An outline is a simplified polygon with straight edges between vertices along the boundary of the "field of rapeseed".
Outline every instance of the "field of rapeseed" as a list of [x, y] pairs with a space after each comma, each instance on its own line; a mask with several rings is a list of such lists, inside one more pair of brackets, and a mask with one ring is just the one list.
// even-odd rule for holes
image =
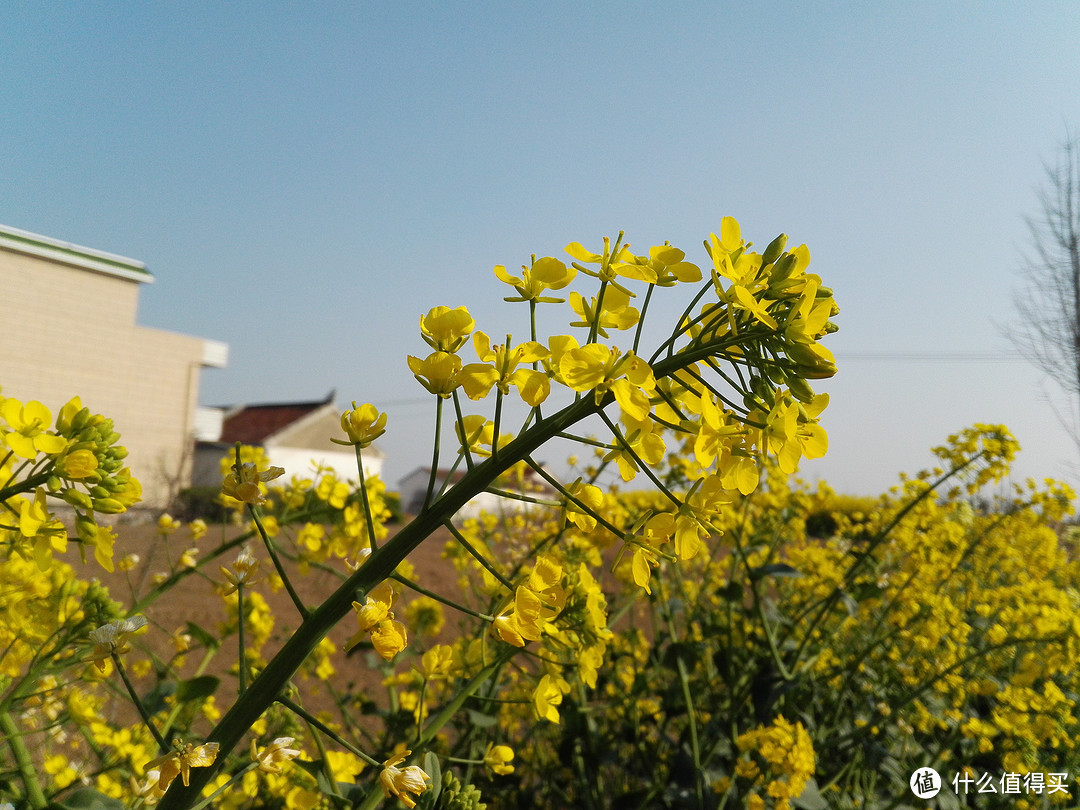
[[[394, 422], [370, 403], [343, 412], [338, 440], [357, 452], [358, 482], [274, 468], [259, 448], [241, 447], [222, 461], [221, 503], [235, 517], [228, 532], [160, 517], [152, 575], [132, 578], [139, 561], [115, 552], [118, 529], [102, 518], [134, 507], [141, 492], [112, 422], [81, 405], [0, 399], [0, 730], [0, 808], [367, 808], [398, 803], [419, 808], [859, 808], [1076, 806], [1080, 627], [1076, 535], [1067, 523], [1075, 493], [1050, 480], [990, 500], [983, 493], [1006, 475], [1018, 445], [1004, 426], [976, 424], [935, 450], [941, 466], [909, 477], [879, 498], [852, 499], [795, 478], [799, 462], [828, 451], [821, 418], [829, 400], [810, 385], [836, 372], [832, 354], [819, 342], [835, 329], [833, 292], [809, 269], [810, 250], [779, 237], [758, 254], [729, 217], [707, 241], [705, 271], [669, 244], [635, 255], [619, 236], [594, 253], [575, 241], [566, 247], [571, 261], [536, 257], [516, 275], [499, 265], [494, 273], [524, 314], [527, 340], [494, 343], [464, 307], [434, 307], [419, 322], [430, 354], [405, 361], [434, 403], [432, 470], [439, 469], [443, 435], [456, 437], [458, 482], [442, 488], [433, 475], [422, 510], [391, 533], [385, 485], [363, 477], [362, 455]], [[155, 610], [197, 579], [213, 590], [217, 619], [176, 628], [155, 621]], [[645, 351], [642, 328], [652, 299], [690, 288], [684, 310], [663, 342]], [[534, 459], [553, 440], [579, 447], [561, 478]], [[505, 508], [468, 521], [452, 518], [482, 491], [499, 495]], [[94, 559], [117, 589], [80, 574], [71, 555]], [[410, 561], [439, 543], [441, 576]], [[508, 425], [509, 397], [529, 406], [524, 423]], [[599, 485], [613, 476], [635, 487]], [[333, 587], [304, 587], [311, 576]]]

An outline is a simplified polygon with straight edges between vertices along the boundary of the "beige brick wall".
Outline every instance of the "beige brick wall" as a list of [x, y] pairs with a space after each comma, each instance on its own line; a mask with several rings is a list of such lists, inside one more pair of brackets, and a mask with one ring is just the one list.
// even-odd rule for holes
[[190, 440], [197, 400], [203, 341], [198, 338], [141, 327], [135, 323], [140, 283], [0, 248], [0, 390], [5, 396], [42, 401], [53, 413], [73, 396], [79, 395], [87, 408], [112, 418], [128, 450], [130, 466], [143, 485], [146, 506], [162, 508], [169, 494], [168, 478], [187, 483], [190, 465]]

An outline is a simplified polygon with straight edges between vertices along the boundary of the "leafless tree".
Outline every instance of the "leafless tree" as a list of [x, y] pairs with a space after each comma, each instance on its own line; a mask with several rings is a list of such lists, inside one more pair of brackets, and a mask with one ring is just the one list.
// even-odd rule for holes
[[1045, 165], [1046, 177], [1039, 196], [1040, 214], [1027, 220], [1033, 249], [1020, 266], [1025, 288], [1014, 299], [1020, 322], [1007, 332], [1018, 351], [1060, 385], [1072, 403], [1068, 418], [1058, 416], [1080, 446], [1080, 140], [1070, 135], [1061, 146], [1055, 163]]

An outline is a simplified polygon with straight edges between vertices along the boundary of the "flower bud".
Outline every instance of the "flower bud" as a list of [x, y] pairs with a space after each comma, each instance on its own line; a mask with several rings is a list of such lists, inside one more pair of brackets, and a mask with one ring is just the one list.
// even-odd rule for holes
[[78, 537], [85, 542], [93, 542], [96, 538], [98, 526], [93, 518], [79, 513], [76, 517], [76, 532]]
[[787, 240], [787, 234], [780, 234], [767, 246], [762, 256], [762, 266], [774, 263], [783, 253]]
[[789, 253], [781, 256], [775, 265], [770, 275], [769, 282], [770, 286], [778, 284], [788, 278], [795, 269], [797, 265], [797, 258], [793, 255]]
[[812, 403], [815, 393], [808, 383], [802, 378], [792, 375], [787, 382], [788, 388], [795, 399], [803, 403]]
[[73, 489], [66, 489], [62, 495], [62, 499], [70, 505], [78, 509], [91, 510], [93, 506], [91, 499], [87, 494], [79, 490]]
[[760, 377], [753, 377], [750, 382], [750, 387], [754, 394], [761, 400], [771, 405], [774, 401], [774, 390], [772, 385], [767, 379]]
[[126, 507], [118, 500], [111, 498], [93, 498], [92, 502], [95, 510], [104, 514], [118, 514], [126, 511]]
[[832, 354], [826, 348], [816, 343], [787, 342], [784, 347], [789, 358], [798, 363], [798, 375], [806, 379], [821, 379], [833, 376], [837, 370]]

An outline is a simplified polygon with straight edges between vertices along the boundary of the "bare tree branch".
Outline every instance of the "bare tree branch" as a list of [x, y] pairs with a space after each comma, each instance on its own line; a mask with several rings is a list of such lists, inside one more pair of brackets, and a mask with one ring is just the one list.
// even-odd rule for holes
[[[1013, 300], [1020, 320], [1006, 333], [1019, 352], [1054, 380], [1074, 402], [1073, 415], [1080, 414], [1080, 159], [1080, 141], [1070, 134], [1062, 145], [1056, 163], [1045, 165], [1045, 184], [1039, 196], [1040, 214], [1027, 220], [1034, 254], [1024, 259], [1020, 269], [1025, 287]], [[1070, 431], [1080, 446], [1080, 437], [1075, 426]], [[1080, 419], [1073, 418], [1070, 422], [1080, 425]]]

